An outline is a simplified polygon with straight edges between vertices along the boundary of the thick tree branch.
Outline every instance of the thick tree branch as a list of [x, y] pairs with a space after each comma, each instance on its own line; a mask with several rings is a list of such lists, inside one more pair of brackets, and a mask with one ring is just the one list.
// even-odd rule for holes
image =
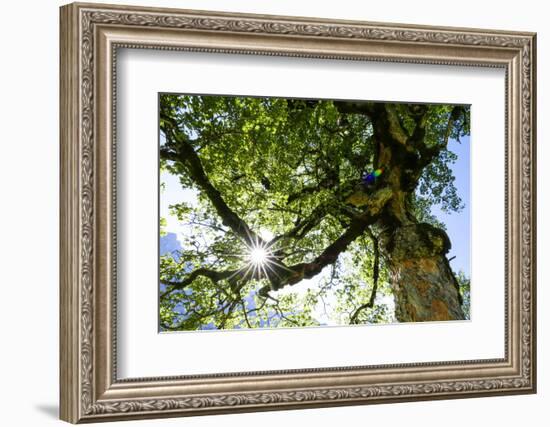
[[371, 102], [344, 101], [333, 101], [334, 105], [340, 113], [349, 114], [358, 114], [367, 116], [371, 116], [374, 112], [374, 109], [376, 104]]
[[165, 160], [170, 160], [179, 163], [184, 166], [194, 182], [210, 200], [219, 215], [222, 219], [223, 224], [229, 227], [242, 239], [250, 246], [259, 245], [264, 245], [265, 243], [257, 234], [252, 231], [245, 221], [240, 218], [227, 204], [218, 190], [212, 185], [205, 172], [200, 159], [190, 143], [186, 135], [179, 130], [176, 120], [161, 111], [161, 127], [166, 137], [168, 143], [166, 147], [162, 147], [160, 151], [161, 158]]
[[383, 188], [372, 194], [370, 201], [361, 214], [354, 217], [351, 221], [349, 226], [343, 234], [331, 244], [324, 249], [322, 253], [309, 263], [301, 263], [288, 267], [283, 270], [285, 276], [277, 277], [270, 277], [271, 286], [260, 289], [259, 294], [265, 297], [272, 290], [277, 290], [287, 286], [293, 285], [304, 279], [308, 279], [312, 278], [321, 272], [325, 266], [332, 264], [336, 261], [339, 255], [356, 239], [364, 233], [368, 226], [377, 221], [379, 215], [393, 195], [391, 189], [387, 188]]
[[425, 147], [426, 126], [428, 122], [428, 117], [429, 109], [427, 105], [410, 105], [408, 108], [409, 112], [409, 116], [415, 120], [415, 127], [409, 139], [409, 144], [418, 149]]
[[398, 111], [396, 109], [394, 104], [377, 104], [374, 117], [374, 120], [380, 129], [384, 129], [391, 137], [390, 142], [394, 143], [398, 143], [406, 146], [409, 138], [409, 136], [406, 130], [402, 125]]

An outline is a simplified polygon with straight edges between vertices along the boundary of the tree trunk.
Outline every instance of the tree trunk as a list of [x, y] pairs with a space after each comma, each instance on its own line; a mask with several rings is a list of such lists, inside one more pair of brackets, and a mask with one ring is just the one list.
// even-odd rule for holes
[[[457, 320], [464, 319], [458, 283], [451, 269], [446, 256], [450, 248], [450, 240], [445, 232], [431, 225], [417, 222], [411, 206], [412, 197], [425, 167], [431, 163], [446, 146], [449, 136], [449, 130], [439, 143], [426, 145], [427, 106], [408, 106], [408, 119], [415, 123], [412, 131], [404, 126], [404, 121], [396, 105], [388, 104], [361, 105], [345, 102], [335, 104], [342, 111], [366, 115], [370, 118], [373, 128], [373, 138], [377, 146], [373, 160], [373, 168], [385, 171], [375, 185], [391, 189], [392, 195], [377, 225], [381, 232], [380, 241], [390, 274], [396, 308], [395, 312], [398, 322]], [[460, 113], [458, 109], [449, 116], [448, 130]], [[346, 201], [357, 206], [358, 197], [350, 197]], [[363, 199], [369, 200], [370, 192], [364, 191]]]
[[450, 248], [450, 240], [444, 231], [425, 223], [410, 223], [405, 225], [401, 225], [382, 236], [391, 277], [395, 302], [395, 312], [398, 322], [405, 322], [459, 320], [465, 319], [461, 306], [461, 298], [458, 288], [458, 283], [450, 267], [446, 254]]

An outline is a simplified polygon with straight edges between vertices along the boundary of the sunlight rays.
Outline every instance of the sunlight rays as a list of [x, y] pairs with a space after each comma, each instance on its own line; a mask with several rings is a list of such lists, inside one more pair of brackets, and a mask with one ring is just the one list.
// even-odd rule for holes
[[275, 242], [274, 238], [274, 234], [267, 230], [263, 229], [259, 231], [259, 237], [249, 236], [248, 243], [245, 243], [246, 250], [240, 256], [245, 264], [236, 274], [241, 274], [245, 277], [251, 276], [255, 279], [269, 279], [274, 276], [279, 280], [281, 279], [280, 271], [285, 270], [291, 272], [292, 270], [278, 260], [274, 252], [272, 247]]
[[267, 262], [268, 258], [268, 252], [262, 247], [254, 247], [249, 251], [248, 260], [249, 262], [258, 266], [263, 264]]

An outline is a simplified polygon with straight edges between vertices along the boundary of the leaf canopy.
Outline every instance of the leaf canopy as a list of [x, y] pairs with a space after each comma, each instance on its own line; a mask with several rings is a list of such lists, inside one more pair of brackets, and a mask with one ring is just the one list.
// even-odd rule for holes
[[[338, 101], [248, 97], [178, 95], [162, 95], [160, 100], [161, 172], [177, 176], [182, 189], [191, 190], [193, 197], [170, 206], [170, 212], [187, 231], [178, 235], [182, 247], [174, 252], [161, 254], [160, 267], [161, 296], [160, 309], [161, 327], [166, 330], [219, 329], [224, 328], [310, 326], [322, 324], [374, 323], [392, 321], [391, 290], [383, 256], [377, 258], [376, 225], [368, 226], [369, 233], [360, 233], [312, 278], [297, 281], [295, 285], [276, 290], [268, 279], [269, 268], [279, 275], [289, 274], [277, 265], [294, 266], [317, 262], [335, 242], [353, 226], [353, 220], [360, 212], [351, 201], [359, 189], [365, 198], [373, 199], [372, 189], [361, 187], [361, 178], [378, 167], [379, 156], [372, 119], [368, 115], [347, 111]], [[458, 139], [470, 133], [468, 107], [463, 107], [459, 115], [454, 105], [426, 105], [424, 147], [437, 153], [422, 170], [415, 190], [407, 194], [417, 220], [443, 226], [431, 213], [431, 206], [438, 205], [448, 212], [459, 212], [464, 206], [455, 187], [451, 166], [457, 156], [445, 148], [448, 138]], [[413, 135], [418, 122], [414, 104], [391, 104], [406, 136]], [[274, 263], [255, 269], [246, 263], [255, 238], [258, 245], [267, 248]], [[192, 277], [193, 272], [202, 270], [215, 272]], [[171, 232], [162, 218], [161, 233]], [[363, 308], [373, 295], [377, 293], [372, 305]], [[188, 156], [180, 155], [182, 145], [187, 150]], [[218, 195], [225, 204], [213, 202]], [[373, 278], [375, 264], [379, 274]]]

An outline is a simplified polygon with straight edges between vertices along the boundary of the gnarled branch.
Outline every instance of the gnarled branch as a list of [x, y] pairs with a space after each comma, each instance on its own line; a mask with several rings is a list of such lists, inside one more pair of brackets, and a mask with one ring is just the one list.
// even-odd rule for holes
[[180, 130], [176, 120], [170, 116], [161, 111], [161, 128], [165, 135], [168, 143], [160, 151], [160, 155], [162, 159], [174, 161], [184, 166], [186, 170], [192, 178], [194, 182], [208, 198], [222, 219], [223, 224], [230, 228], [244, 241], [250, 246], [259, 245], [265, 245], [265, 242], [255, 233], [251, 229], [246, 222], [237, 215], [227, 204], [218, 190], [212, 185], [205, 172], [201, 161], [184, 132]]
[[368, 227], [377, 221], [379, 215], [393, 195], [391, 189], [387, 188], [382, 188], [373, 194], [370, 202], [365, 208], [361, 214], [354, 217], [351, 221], [349, 226], [343, 234], [331, 244], [324, 249], [322, 253], [309, 263], [301, 263], [285, 268], [283, 277], [270, 277], [271, 286], [260, 289], [259, 294], [265, 296], [272, 290], [277, 290], [289, 285], [293, 285], [304, 279], [308, 279], [312, 278], [321, 272], [324, 267], [334, 263], [342, 252], [356, 239], [363, 234]]

